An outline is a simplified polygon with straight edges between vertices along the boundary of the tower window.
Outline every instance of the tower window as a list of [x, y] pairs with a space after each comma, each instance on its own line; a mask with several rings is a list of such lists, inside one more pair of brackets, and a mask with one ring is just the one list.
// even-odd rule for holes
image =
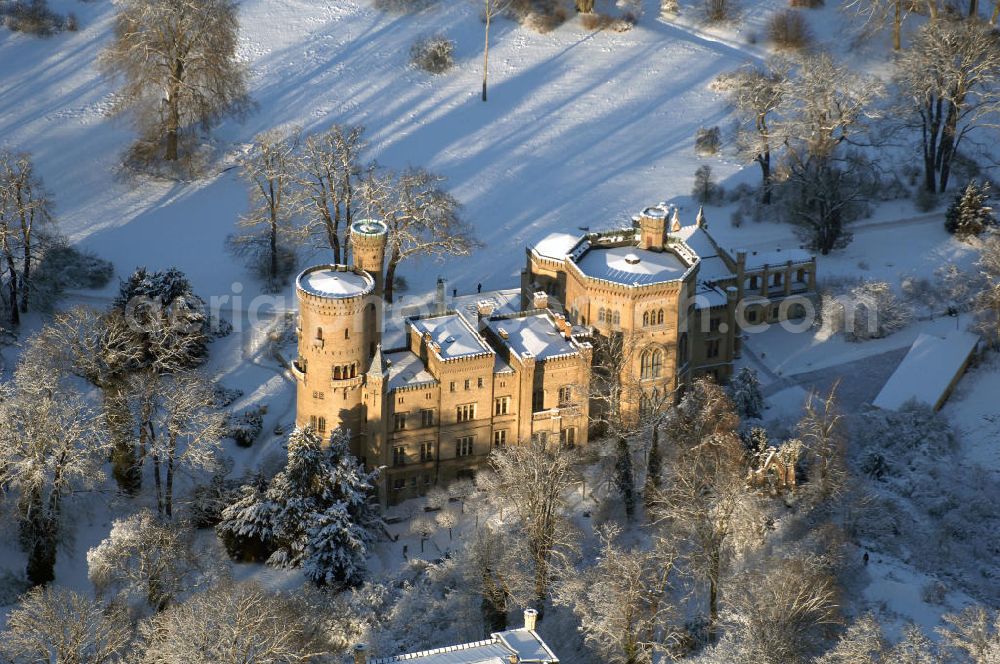
[[459, 423], [471, 421], [471, 420], [475, 419], [476, 404], [465, 404], [457, 407], [457, 420]]
[[641, 355], [641, 379], [652, 379], [659, 378], [662, 372], [663, 354], [662, 349], [657, 349], [648, 350]]
[[345, 328], [344, 334], [344, 338], [346, 339], [350, 339], [350, 330], [349, 328]]

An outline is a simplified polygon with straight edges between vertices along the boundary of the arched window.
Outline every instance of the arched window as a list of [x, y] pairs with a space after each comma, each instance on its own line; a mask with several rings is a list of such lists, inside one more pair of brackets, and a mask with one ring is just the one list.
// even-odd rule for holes
[[664, 311], [665, 310], [661, 309], [657, 311], [657, 324], [659, 325], [663, 325], [664, 323]]
[[321, 341], [322, 339], [323, 341], [323, 332], [322, 328], [317, 328], [316, 333], [316, 339]]
[[662, 375], [663, 355], [662, 349], [654, 348], [644, 352], [641, 357], [641, 379], [653, 379], [658, 378]]
[[350, 366], [350, 377], [355, 379], [356, 375], [357, 367], [356, 363], [352, 363]]
[[598, 311], [598, 322], [605, 322], [605, 317], [606, 315], [605, 310], [602, 306]]
[[643, 322], [642, 324], [644, 327], [649, 325], [650, 323], [650, 316], [648, 311], [643, 313]]
[[620, 325], [620, 313], [617, 309], [613, 313], [613, 317], [612, 324], [618, 326], [616, 325]]

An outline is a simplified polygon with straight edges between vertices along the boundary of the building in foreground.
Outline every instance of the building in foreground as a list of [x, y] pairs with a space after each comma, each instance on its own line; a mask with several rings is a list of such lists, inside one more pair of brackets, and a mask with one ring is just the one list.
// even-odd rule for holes
[[352, 265], [313, 266], [297, 277], [299, 353], [292, 365], [297, 382], [297, 424], [325, 434], [340, 426], [352, 431], [352, 452], [370, 467], [382, 467], [380, 492], [383, 502], [392, 503], [422, 494], [432, 486], [472, 475], [494, 448], [535, 439], [579, 446], [587, 442], [596, 408], [591, 378], [595, 366], [614, 366], [622, 388], [621, 417], [633, 421], [673, 400], [688, 380], [707, 374], [724, 383], [730, 377], [744, 327], [804, 316], [803, 297], [815, 291], [815, 259], [802, 250], [769, 253], [724, 251], [710, 235], [702, 212], [692, 225], [681, 225], [678, 209], [660, 205], [645, 209], [629, 227], [578, 235], [554, 233], [528, 249], [519, 307], [501, 311], [486, 297], [470, 310], [449, 309], [442, 288], [434, 310], [405, 319], [405, 341], [391, 348], [383, 348], [382, 278], [387, 229], [384, 223], [365, 219], [351, 226]]
[[525, 613], [525, 625], [521, 628], [492, 634], [489, 639], [477, 642], [437, 648], [425, 651], [390, 657], [371, 660], [367, 658], [367, 649], [363, 646], [356, 646], [354, 653], [355, 664], [393, 664], [399, 662], [413, 662], [413, 664], [559, 664], [558, 658], [535, 631], [537, 612], [529, 608]]

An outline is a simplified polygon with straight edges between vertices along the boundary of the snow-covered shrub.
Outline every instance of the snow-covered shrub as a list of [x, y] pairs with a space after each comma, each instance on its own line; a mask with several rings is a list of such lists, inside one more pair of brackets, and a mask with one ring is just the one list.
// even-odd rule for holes
[[240, 560], [265, 560], [271, 566], [301, 568], [309, 579], [318, 585], [353, 584], [361, 581], [369, 545], [375, 538], [375, 516], [368, 501], [377, 473], [366, 473], [349, 451], [349, 433], [338, 429], [331, 437], [329, 446], [324, 447], [318, 435], [307, 429], [297, 429], [289, 436], [287, 465], [264, 488], [259, 481], [242, 487], [235, 502], [224, 510], [216, 531], [231, 556]]
[[827, 289], [821, 295], [821, 315], [823, 326], [833, 332], [843, 332], [848, 340], [855, 341], [886, 337], [903, 328], [912, 320], [913, 311], [911, 306], [897, 297], [887, 282], [865, 280], [846, 291], [838, 288]]
[[680, 12], [679, 4], [678, 0], [661, 0], [661, 14], [662, 14], [668, 17], [676, 17]]
[[704, 10], [706, 20], [710, 22], [720, 22], [728, 20], [735, 17], [737, 9], [735, 0], [705, 0]]
[[927, 581], [921, 589], [921, 599], [928, 604], [938, 606], [943, 606], [948, 592], [947, 586], [938, 580]]
[[244, 390], [237, 388], [229, 388], [217, 383], [213, 388], [213, 405], [217, 408], [223, 408], [227, 407], [244, 395]]
[[106, 286], [114, 274], [113, 264], [91, 253], [72, 246], [63, 238], [55, 238], [52, 245], [43, 254], [37, 266], [32, 282], [32, 296], [33, 304], [45, 310], [50, 310], [61, 298], [66, 290], [89, 289], [99, 289]]
[[429, 73], [440, 74], [449, 70], [454, 65], [454, 51], [455, 43], [441, 34], [420, 37], [412, 46], [410, 52], [410, 59], [412, 65]]
[[695, 153], [701, 156], [707, 156], [717, 154], [721, 146], [721, 133], [718, 126], [714, 126], [710, 128], [700, 127], [697, 131], [695, 141]]
[[231, 438], [241, 447], [251, 447], [261, 434], [263, 427], [263, 416], [266, 411], [266, 406], [258, 406], [246, 410], [237, 415], [227, 418], [226, 429], [226, 437]]
[[805, 18], [797, 11], [793, 9], [776, 12], [768, 21], [767, 28], [769, 40], [777, 47], [783, 49], [802, 49], [808, 46], [812, 41], [812, 33]]
[[913, 468], [918, 456], [940, 460], [955, 450], [955, 437], [947, 420], [925, 405], [910, 402], [898, 411], [873, 410], [862, 415], [860, 425], [856, 427], [855, 436], [862, 444], [864, 450], [884, 454], [888, 461], [888, 467], [898, 473], [905, 467]]
[[58, 14], [49, 9], [46, 0], [18, 0], [5, 10], [7, 14], [5, 22], [8, 28], [16, 32], [22, 32], [38, 36], [50, 36], [62, 30], [64, 26], [64, 19]]
[[551, 11], [538, 11], [536, 10], [528, 12], [521, 21], [521, 25], [525, 27], [541, 34], [546, 34], [554, 30], [564, 23], [568, 19], [568, 15], [565, 9], [561, 6], [555, 6]]
[[584, 29], [593, 31], [602, 30], [609, 27], [615, 20], [612, 16], [597, 12], [592, 13], [585, 13], [581, 15], [580, 20]]
[[412, 13], [424, 10], [436, 4], [438, 0], [375, 0], [374, 4], [376, 8], [384, 12], [397, 13]]

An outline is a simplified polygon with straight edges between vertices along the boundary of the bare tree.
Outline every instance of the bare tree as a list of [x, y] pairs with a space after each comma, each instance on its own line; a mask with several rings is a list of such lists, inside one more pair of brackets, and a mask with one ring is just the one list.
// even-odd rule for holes
[[920, 28], [911, 47], [904, 52], [898, 61], [896, 75], [901, 97], [901, 115], [920, 129], [925, 188], [928, 192], [945, 191], [948, 184], [953, 160], [962, 142], [977, 128], [996, 127], [995, 113], [1000, 107], [1000, 36], [991, 28], [975, 20], [942, 20], [930, 22]]
[[774, 134], [772, 125], [785, 93], [785, 83], [788, 77], [788, 68], [785, 63], [771, 60], [763, 69], [753, 65], [747, 65], [733, 73], [720, 79], [720, 85], [728, 94], [730, 103], [736, 111], [740, 123], [737, 136], [737, 144], [742, 157], [759, 165], [762, 178], [762, 193], [761, 202], [767, 206], [772, 201], [772, 150], [780, 147], [781, 139]]
[[54, 662], [60, 664], [110, 664], [126, 661], [133, 641], [133, 628], [123, 607], [115, 604], [105, 607], [100, 603], [60, 586], [36, 587], [21, 598], [20, 604], [12, 610], [8, 618], [6, 630], [0, 634], [0, 660], [14, 664], [32, 664], [42, 662]]
[[123, 597], [131, 606], [144, 602], [155, 611], [162, 611], [182, 593], [197, 587], [206, 580], [200, 557], [193, 550], [193, 532], [188, 528], [161, 521], [149, 510], [115, 521], [108, 537], [87, 552], [88, 574], [99, 595], [109, 594], [116, 597]]
[[937, 631], [950, 651], [961, 653], [969, 658], [973, 664], [994, 664], [1000, 657], [1000, 614], [988, 610], [981, 606], [970, 606], [958, 614], [947, 614], [942, 618], [947, 625]]
[[493, 20], [499, 17], [512, 7], [514, 0], [472, 0], [474, 5], [482, 3], [483, 8], [482, 17], [484, 24], [485, 37], [484, 52], [483, 85], [482, 83], [482, 101], [487, 102], [488, 73], [489, 67], [490, 31], [491, 25]]
[[554, 569], [567, 560], [567, 556], [575, 547], [575, 532], [566, 512], [568, 492], [580, 481], [574, 466], [576, 459], [575, 451], [559, 446], [549, 446], [537, 438], [529, 442], [500, 448], [491, 455], [490, 464], [495, 473], [487, 489], [514, 519], [512, 526], [519, 536], [512, 539], [520, 546], [524, 547], [524, 560], [530, 561], [530, 571], [523, 580], [515, 577], [526, 568], [522, 559], [520, 569], [508, 570], [511, 589], [517, 601], [523, 605], [533, 604], [541, 612], [550, 593]]
[[600, 531], [601, 549], [594, 565], [580, 573], [574, 571], [564, 574], [555, 591], [555, 603], [570, 607], [580, 621], [580, 629], [587, 641], [607, 664], [646, 664], [652, 662], [654, 653], [673, 641], [676, 636], [671, 624], [676, 608], [670, 591], [676, 553], [665, 540], [659, 540], [654, 548], [647, 550], [639, 548], [629, 549], [615, 542], [620, 532], [616, 526], [610, 526]]
[[724, 617], [735, 640], [742, 644], [750, 661], [771, 664], [808, 661], [808, 656], [814, 654], [815, 645], [823, 641], [821, 630], [839, 622], [838, 597], [839, 591], [835, 578], [826, 561], [814, 555], [800, 555], [787, 558], [766, 560], [761, 569], [742, 572], [735, 577], [733, 592], [728, 592]]
[[216, 586], [160, 613], [144, 626], [146, 641], [145, 653], [140, 661], [144, 664], [189, 664], [193, 662], [214, 662], [220, 664], [292, 664], [318, 661], [336, 654], [328, 641], [320, 616], [313, 616], [305, 604], [292, 598], [270, 594], [255, 583], [232, 584], [227, 582]]
[[747, 461], [743, 445], [737, 432], [739, 421], [732, 404], [722, 389], [706, 377], [695, 381], [665, 424], [665, 433], [672, 446], [663, 488], [652, 505], [655, 519], [669, 528], [669, 533], [688, 544], [687, 555], [691, 572], [708, 585], [709, 632], [714, 636], [719, 614], [719, 591], [730, 554], [758, 540], [762, 521], [756, 501], [745, 488]]
[[363, 138], [364, 128], [359, 126], [345, 127], [338, 124], [321, 133], [308, 136], [305, 140], [302, 154], [299, 179], [302, 190], [302, 204], [309, 232], [321, 236], [333, 253], [333, 262], [338, 265], [347, 260], [348, 229], [353, 221], [355, 182], [361, 171], [359, 155], [367, 145]]
[[809, 479], [805, 492], [816, 503], [839, 498], [847, 488], [848, 476], [845, 459], [845, 449], [846, 439], [843, 416], [838, 409], [835, 385], [826, 396], [821, 398], [814, 393], [810, 395], [805, 404], [805, 414], [798, 424], [798, 431], [808, 466]]
[[909, 624], [903, 627], [903, 639], [893, 646], [886, 641], [880, 624], [874, 615], [868, 614], [861, 617], [851, 624], [831, 649], [815, 660], [816, 664], [938, 664], [944, 661], [938, 647], [914, 624]]
[[868, 162], [857, 155], [843, 155], [844, 146], [859, 142], [868, 121], [877, 116], [871, 104], [882, 91], [877, 80], [857, 75], [825, 54], [805, 57], [796, 77], [787, 79], [779, 110], [780, 120], [777, 129], [785, 145], [783, 167], [790, 194], [788, 208], [791, 221], [801, 226], [814, 248], [825, 254], [849, 240], [845, 225], [857, 216], [858, 203], [864, 200], [864, 187], [873, 177], [866, 169]]
[[116, 0], [115, 38], [100, 56], [100, 65], [106, 76], [123, 81], [111, 113], [128, 114], [139, 131], [142, 156], [148, 161], [165, 160], [173, 163], [182, 156], [181, 140], [194, 124], [208, 130], [228, 114], [241, 114], [249, 108], [245, 70], [236, 58], [239, 26], [237, 1], [232, 0]]
[[[39, 256], [39, 246], [46, 226], [54, 221], [53, 204], [40, 178], [36, 173], [31, 154], [23, 152], [14, 154], [7, 151], [0, 151], [0, 240], [10, 273], [10, 299], [12, 322], [17, 323], [17, 306], [21, 313], [27, 312], [32, 288], [32, 269]], [[15, 245], [20, 251], [15, 261], [13, 252]], [[18, 304], [18, 285], [21, 303]], [[19, 264], [19, 280], [17, 273]]]
[[990, 343], [995, 348], [1000, 347], [1000, 237], [992, 235], [983, 242], [978, 266], [980, 270], [981, 279], [974, 297], [973, 304], [976, 315], [976, 327]]
[[400, 263], [415, 256], [467, 255], [477, 246], [471, 227], [459, 217], [460, 203], [440, 186], [445, 179], [417, 167], [398, 174], [391, 172], [380, 174], [371, 169], [361, 188], [363, 203], [369, 216], [383, 220], [388, 226], [387, 251], [388, 255], [384, 283], [384, 295], [387, 302], [393, 302], [395, 276]]
[[250, 211], [240, 219], [238, 226], [245, 231], [229, 238], [230, 247], [236, 253], [250, 258], [260, 270], [272, 288], [276, 288], [281, 278], [290, 267], [287, 263], [290, 249], [301, 240], [302, 232], [294, 223], [295, 207], [294, 202], [298, 139], [297, 133], [291, 133], [281, 130], [270, 130], [257, 135], [251, 150], [241, 161], [241, 173], [249, 188]]

